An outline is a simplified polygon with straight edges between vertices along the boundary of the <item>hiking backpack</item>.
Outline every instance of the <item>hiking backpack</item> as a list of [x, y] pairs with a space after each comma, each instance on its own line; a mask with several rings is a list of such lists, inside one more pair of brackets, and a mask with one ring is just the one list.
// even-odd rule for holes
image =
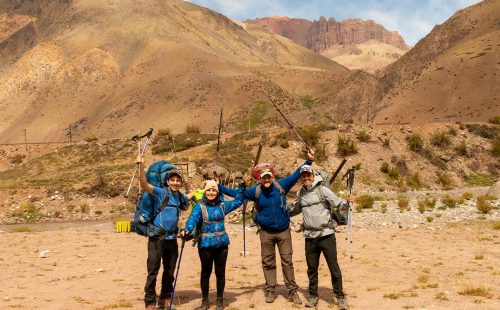
[[315, 190], [320, 200], [320, 203], [328, 209], [330, 210], [331, 214], [331, 218], [340, 226], [342, 226], [347, 225], [348, 219], [348, 205], [346, 208], [346, 204], [343, 204], [339, 206], [332, 206], [329, 201], [325, 198], [322, 188], [324, 185], [320, 184]]
[[[161, 232], [158, 227], [152, 225], [154, 219], [166, 206], [170, 197], [169, 190], [167, 193], [163, 206], [155, 212], [153, 212], [154, 203], [153, 199], [146, 191], [142, 191], [139, 195], [136, 202], [134, 219], [131, 222], [131, 231], [135, 231], [138, 235], [153, 237]], [[165, 188], [168, 174], [169, 171], [178, 168], [166, 161], [158, 161], [149, 166], [146, 173], [146, 181], [153, 186]], [[179, 200], [182, 205], [182, 195], [180, 195]]]
[[225, 209], [224, 202], [220, 202], [220, 208], [221, 206], [223, 216], [222, 220], [216, 221], [209, 221], [207, 206], [201, 201], [197, 202], [199, 203], [201, 209], [202, 215], [202, 221], [203, 219], [200, 229], [196, 225], [191, 236], [193, 240], [193, 246], [194, 246], [198, 243], [201, 236], [219, 236], [224, 235], [225, 231], [220, 232], [206, 233], [201, 233], [205, 225], [222, 221], [224, 221], [225, 215]]

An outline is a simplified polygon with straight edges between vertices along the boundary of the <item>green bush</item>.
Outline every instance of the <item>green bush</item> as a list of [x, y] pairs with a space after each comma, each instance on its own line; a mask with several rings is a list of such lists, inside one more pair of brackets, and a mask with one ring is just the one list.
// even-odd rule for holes
[[185, 133], [188, 134], [198, 134], [202, 131], [200, 131], [200, 127], [197, 125], [188, 125], [187, 127], [186, 125]]
[[437, 178], [436, 183], [441, 185], [442, 187], [446, 189], [450, 189], [451, 188], [453, 183], [451, 177], [446, 173], [437, 172]]
[[97, 137], [93, 135], [94, 136], [91, 136], [84, 138], [84, 141], [89, 142], [87, 143], [93, 142], [98, 140], [98, 138]]
[[470, 192], [465, 192], [462, 194], [462, 198], [466, 200], [471, 200], [473, 198], [473, 194]]
[[457, 207], [457, 200], [454, 198], [448, 195], [443, 196], [441, 199], [442, 204], [448, 208], [453, 208]]
[[431, 209], [431, 210], [435, 208], [436, 204], [436, 200], [437, 199], [433, 198], [426, 197], [424, 200], [424, 201], [426, 208], [427, 209]]
[[468, 155], [468, 151], [466, 142], [467, 141], [463, 140], [455, 146], [455, 150], [458, 155], [462, 156], [466, 156]]
[[450, 145], [451, 143], [451, 139], [447, 133], [445, 132], [438, 132], [434, 134], [433, 134], [430, 141], [432, 145], [440, 147], [446, 147]]
[[386, 138], [382, 140], [382, 143], [383, 147], [389, 148], [390, 146], [390, 139], [388, 138]]
[[420, 213], [424, 213], [427, 210], [425, 201], [423, 200], [418, 200], [417, 203], [418, 209]]
[[400, 210], [400, 212], [403, 212], [407, 210], [410, 210], [409, 205], [409, 198], [407, 196], [401, 195], [398, 198], [398, 206]]
[[400, 172], [398, 168], [393, 166], [390, 166], [388, 173], [387, 173], [390, 178], [394, 179], [398, 179], [400, 175]]
[[476, 200], [476, 206], [478, 210], [479, 211], [484, 214], [487, 214], [491, 212], [493, 208], [491, 204], [486, 198], [485, 196], [478, 196]]
[[305, 108], [310, 109], [311, 109], [315, 101], [313, 97], [309, 95], [304, 95], [306, 96], [301, 96], [299, 100]]
[[389, 165], [387, 162], [383, 162], [381, 165], [380, 170], [382, 173], [388, 173], [389, 171], [390, 166]]
[[289, 148], [289, 144], [288, 140], [281, 140], [280, 145], [281, 147], [285, 149]]
[[412, 188], [419, 189], [423, 187], [423, 185], [420, 179], [420, 176], [418, 172], [416, 172], [412, 174], [407, 176], [406, 178], [406, 182], [408, 186]]
[[160, 137], [170, 137], [172, 136], [172, 132], [170, 128], [160, 128], [157, 133], [157, 136]]
[[409, 149], [417, 153], [422, 151], [424, 145], [422, 137], [419, 134], [415, 133], [407, 136], [406, 139]]
[[337, 153], [340, 155], [344, 156], [356, 154], [358, 151], [356, 146], [354, 142], [348, 137], [344, 135], [339, 135], [338, 138], [337, 149]]
[[381, 207], [381, 212], [385, 214], [387, 211], [387, 203], [382, 203], [380, 209]]
[[494, 184], [495, 180], [491, 178], [487, 175], [479, 174], [472, 174], [466, 177], [465, 176], [465, 180], [469, 185], [478, 186], [491, 186]]
[[313, 125], [309, 125], [300, 129], [300, 135], [309, 146], [316, 146], [320, 139], [320, 135], [317, 127]]
[[364, 130], [360, 130], [357, 134], [357, 139], [361, 142], [369, 142], [371, 138], [370, 134]]
[[500, 125], [500, 115], [497, 115], [492, 117], [488, 120], [489, 122], [489, 123], [497, 125]]
[[489, 125], [479, 124], [467, 124], [466, 126], [469, 132], [473, 133], [487, 139], [492, 139], [498, 136], [500, 132], [500, 128], [488, 126]]
[[362, 194], [364, 195], [357, 196], [355, 206], [356, 204], [356, 209], [359, 213], [360, 212], [364, 209], [372, 208], [374, 203], [375, 199], [373, 196], [365, 194]]

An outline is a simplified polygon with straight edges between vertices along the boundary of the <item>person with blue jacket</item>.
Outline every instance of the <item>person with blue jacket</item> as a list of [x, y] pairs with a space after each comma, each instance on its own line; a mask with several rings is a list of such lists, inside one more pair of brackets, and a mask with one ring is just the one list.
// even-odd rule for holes
[[[145, 305], [147, 310], [165, 309], [170, 303], [170, 299], [173, 288], [175, 266], [178, 258], [178, 247], [177, 243], [178, 221], [180, 211], [189, 209], [188, 197], [179, 191], [182, 184], [182, 177], [179, 171], [174, 169], [168, 172], [165, 188], [153, 186], [147, 182], [144, 167], [144, 160], [142, 156], [138, 155], [136, 162], [139, 166], [139, 177], [141, 188], [151, 196], [153, 201], [153, 210], [156, 215], [153, 220], [153, 227], [157, 229], [157, 234], [150, 234], [148, 240], [147, 277], [146, 283], [144, 288], [145, 292]], [[156, 282], [160, 266], [163, 261], [163, 269], [161, 290], [157, 308], [156, 293]], [[174, 304], [171, 309], [175, 309]]]
[[[267, 303], [272, 303], [276, 298], [275, 290], [277, 282], [275, 249], [277, 245], [281, 259], [281, 263], [284, 281], [288, 291], [288, 299], [295, 304], [303, 303], [297, 293], [298, 288], [295, 279], [292, 257], [293, 252], [291, 235], [289, 227], [290, 223], [290, 214], [287, 208], [286, 195], [292, 187], [296, 184], [300, 177], [300, 170], [301, 166], [292, 174], [279, 180], [275, 181], [273, 170], [268, 168], [262, 169], [259, 174], [259, 185], [247, 189], [244, 194], [244, 199], [254, 201], [255, 222], [260, 226], [260, 234], [262, 264], [265, 280], [265, 294]], [[236, 197], [238, 193], [234, 190], [220, 185], [219, 189], [221, 193], [229, 196]], [[314, 150], [308, 150], [307, 159], [303, 165], [311, 165], [314, 158]]]
[[181, 235], [192, 234], [195, 229], [199, 232], [198, 251], [201, 263], [201, 271], [200, 284], [202, 292], [202, 301], [201, 305], [198, 309], [204, 310], [209, 309], [209, 281], [212, 271], [212, 267], [215, 266], [216, 283], [217, 289], [216, 310], [223, 310], [223, 296], [225, 284], [225, 270], [228, 253], [229, 238], [225, 230], [224, 221], [225, 215], [238, 208], [243, 203], [242, 188], [234, 191], [234, 200], [228, 201], [223, 201], [219, 193], [217, 182], [213, 180], [208, 180], [205, 184], [203, 198], [194, 207], [186, 223], [186, 225], [181, 231]]

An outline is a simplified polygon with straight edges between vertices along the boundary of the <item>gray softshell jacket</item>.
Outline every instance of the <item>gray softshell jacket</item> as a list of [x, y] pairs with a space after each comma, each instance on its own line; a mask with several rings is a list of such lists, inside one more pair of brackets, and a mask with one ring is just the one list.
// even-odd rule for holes
[[[297, 200], [293, 207], [289, 205], [289, 210], [292, 217], [302, 212], [303, 219], [304, 238], [316, 238], [333, 234], [335, 231], [336, 223], [331, 216], [330, 207], [340, 207], [340, 205], [348, 203], [347, 201], [335, 195], [329, 187], [322, 185], [323, 180], [321, 176], [316, 175], [310, 189], [303, 186], [297, 195]], [[325, 202], [326, 205], [322, 204], [317, 190], [321, 190], [326, 201]]]

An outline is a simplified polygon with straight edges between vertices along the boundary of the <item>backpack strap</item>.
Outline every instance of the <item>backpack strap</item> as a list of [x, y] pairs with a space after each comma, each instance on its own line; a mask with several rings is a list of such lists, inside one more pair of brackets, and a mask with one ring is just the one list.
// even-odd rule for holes
[[154, 222], [155, 217], [167, 206], [170, 198], [170, 193], [168, 189], [166, 189], [166, 195], [164, 199], [163, 203], [160, 208], [156, 210], [151, 219], [150, 222]]
[[223, 216], [222, 220], [210, 221], [209, 220], [208, 215], [208, 211], [207, 207], [204, 203], [200, 201], [199, 203], [201, 208], [203, 221], [202, 226], [200, 230], [201, 234], [199, 235], [208, 237], [209, 236], [221, 236], [225, 234], [227, 232], [223, 231], [215, 232], [211, 233], [207, 233], [203, 232], [203, 228], [208, 224], [213, 224], [219, 222], [224, 221], [225, 213], [225, 207], [223, 202], [220, 204]]

